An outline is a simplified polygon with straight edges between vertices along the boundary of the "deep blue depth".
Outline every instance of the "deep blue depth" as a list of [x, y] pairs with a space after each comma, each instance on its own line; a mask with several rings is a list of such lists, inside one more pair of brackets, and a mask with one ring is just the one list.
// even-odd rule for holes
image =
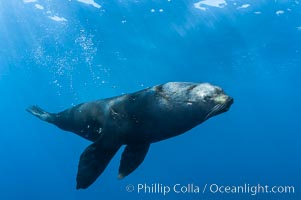
[[[197, 9], [194, 5], [198, 0], [145, 1], [116, 0], [112, 1], [96, 0], [100, 8], [73, 0], [40, 0], [33, 2], [18, 0], [2, 1], [0, 3], [0, 156], [0, 200], [43, 199], [43, 200], [64, 199], [72, 200], [127, 199], [301, 199], [301, 130], [300, 126], [301, 100], [301, 2], [284, 0], [226, 1], [227, 5], [213, 6], [203, 5], [206, 10]], [[29, 105], [36, 104], [51, 112], [57, 112], [82, 102], [114, 96], [135, 91], [170, 81], [209, 82], [220, 86], [236, 100], [229, 112], [213, 118], [183, 135], [151, 145], [150, 151], [142, 165], [133, 173], [123, 180], [117, 178], [121, 149], [101, 176], [88, 190], [75, 190], [77, 167], [80, 154], [91, 143], [71, 133], [65, 132], [30, 115], [25, 110]], [[192, 184], [202, 187], [206, 184], [233, 185], [289, 185], [295, 187], [295, 194], [212, 194], [208, 191], [204, 194], [179, 194], [171, 193], [165, 196], [161, 194], [128, 193], [125, 188], [129, 183], [135, 186], [139, 183], [173, 185], [178, 183], [183, 185]], [[244, 8], [238, 8], [247, 4], [251, 6]]]

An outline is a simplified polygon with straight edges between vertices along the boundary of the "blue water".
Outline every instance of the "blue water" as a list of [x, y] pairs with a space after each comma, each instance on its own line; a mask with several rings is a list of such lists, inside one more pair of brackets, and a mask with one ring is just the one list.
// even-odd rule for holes
[[[0, 2], [0, 128], [0, 200], [23, 199], [77, 199], [240, 199], [300, 199], [301, 179], [301, 137], [300, 132], [301, 95], [300, 91], [301, 81], [301, 2], [285, 0], [236, 1], [232, 0], [213, 6], [202, 4], [195, 6], [198, 0], [142, 1], [118, 0], [113, 1], [95, 0], [93, 5], [73, 0], [39, 0], [34, 2], [18, 0]], [[105, 171], [92, 186], [85, 190], [75, 190], [79, 156], [90, 143], [82, 138], [41, 121], [24, 111], [29, 105], [36, 104], [52, 112], [57, 112], [82, 102], [109, 97], [135, 91], [169, 81], [209, 82], [220, 86], [236, 100], [228, 112], [213, 118], [183, 135], [151, 145], [150, 151], [142, 165], [134, 172], [123, 180], [117, 180], [119, 162], [122, 150], [115, 156]], [[232, 185], [246, 185], [295, 186], [295, 194], [214, 194], [207, 191], [202, 193], [204, 184]], [[200, 187], [200, 193], [179, 194], [172, 192], [167, 195], [136, 191], [138, 184], [156, 184], [168, 186], [193, 184]], [[125, 187], [131, 183], [136, 190], [128, 193]]]

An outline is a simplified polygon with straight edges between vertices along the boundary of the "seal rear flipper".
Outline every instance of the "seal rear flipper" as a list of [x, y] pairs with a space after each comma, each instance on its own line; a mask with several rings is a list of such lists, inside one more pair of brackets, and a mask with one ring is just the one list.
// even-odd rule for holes
[[109, 145], [112, 144], [102, 138], [99, 138], [96, 142], [87, 147], [80, 157], [80, 159], [78, 167], [78, 171], [76, 181], [77, 179], [77, 184], [76, 189], [84, 189], [90, 186], [102, 173], [120, 147], [122, 145]]
[[27, 111], [40, 119], [44, 121], [51, 122], [53, 121], [53, 114], [47, 112], [40, 108], [41, 107], [35, 106], [31, 106], [27, 108], [26, 111]]
[[119, 178], [121, 179], [133, 172], [143, 161], [147, 153], [150, 146], [150, 144], [143, 144], [141, 145], [127, 145], [125, 149], [122, 154], [122, 157], [120, 163], [118, 179]]

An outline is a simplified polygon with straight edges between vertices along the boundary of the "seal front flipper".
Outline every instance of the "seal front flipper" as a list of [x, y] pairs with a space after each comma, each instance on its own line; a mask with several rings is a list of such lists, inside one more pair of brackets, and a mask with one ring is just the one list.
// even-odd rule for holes
[[120, 144], [116, 144], [115, 142], [111, 142], [111, 140], [107, 138], [101, 137], [94, 143], [87, 147], [80, 157], [79, 165], [78, 166], [78, 171], [76, 181], [77, 179], [77, 185], [76, 189], [84, 189], [90, 186], [102, 173], [120, 147], [122, 145]]
[[119, 178], [121, 179], [133, 172], [143, 161], [147, 153], [150, 146], [150, 144], [140, 144], [138, 145], [127, 145], [125, 149], [122, 154], [122, 157], [120, 163], [118, 179]]

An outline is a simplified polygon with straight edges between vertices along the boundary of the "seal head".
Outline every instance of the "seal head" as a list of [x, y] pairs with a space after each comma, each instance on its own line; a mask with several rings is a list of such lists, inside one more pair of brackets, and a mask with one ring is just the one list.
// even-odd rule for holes
[[191, 113], [196, 114], [198, 119], [204, 121], [209, 118], [222, 113], [228, 111], [230, 107], [233, 103], [233, 98], [225, 94], [222, 88], [213, 85], [208, 83], [202, 83], [176, 82], [172, 82], [156, 87], [162, 87], [161, 92], [164, 96], [169, 98], [162, 98], [160, 102], [168, 106], [172, 106], [174, 101], [174, 103], [180, 102], [178, 109], [183, 108], [181, 109], [186, 109], [190, 107], [192, 108]]

